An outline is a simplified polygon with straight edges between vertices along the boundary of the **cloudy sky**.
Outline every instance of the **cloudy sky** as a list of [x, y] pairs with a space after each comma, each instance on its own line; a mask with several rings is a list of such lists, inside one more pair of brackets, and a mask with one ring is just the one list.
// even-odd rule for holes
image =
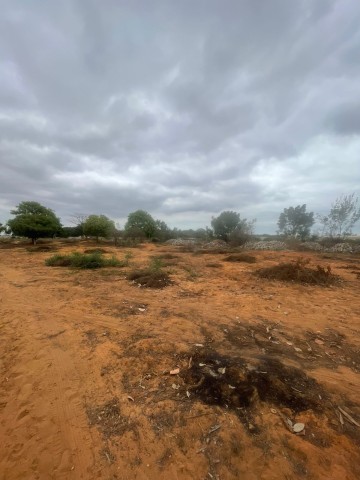
[[35, 200], [55, 210], [66, 225], [72, 213], [103, 213], [123, 224], [129, 212], [142, 208], [173, 226], [198, 228], [209, 224], [212, 216], [226, 209], [236, 210], [244, 217], [257, 219], [257, 232], [274, 232], [279, 214], [285, 207], [306, 203], [311, 211], [326, 213], [337, 196], [353, 192], [360, 194], [360, 2], [356, 0], [89, 0], [0, 0], [0, 222], [9, 218], [9, 210], [22, 200]]

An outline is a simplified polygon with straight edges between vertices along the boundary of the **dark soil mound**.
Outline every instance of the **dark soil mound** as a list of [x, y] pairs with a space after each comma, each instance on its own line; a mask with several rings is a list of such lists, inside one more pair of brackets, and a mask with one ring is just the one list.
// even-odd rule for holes
[[154, 288], [161, 289], [167, 286], [173, 284], [169, 276], [166, 272], [160, 271], [153, 271], [148, 269], [146, 270], [139, 270], [129, 273], [128, 278], [131, 281], [142, 287], [147, 288]]
[[245, 254], [234, 254], [224, 258], [224, 261], [231, 262], [237, 262], [254, 263], [256, 262], [256, 258], [253, 256]]
[[105, 249], [101, 248], [91, 248], [84, 250], [85, 255], [86, 254], [91, 254], [95, 253], [96, 254], [100, 254], [109, 253], [109, 251]]

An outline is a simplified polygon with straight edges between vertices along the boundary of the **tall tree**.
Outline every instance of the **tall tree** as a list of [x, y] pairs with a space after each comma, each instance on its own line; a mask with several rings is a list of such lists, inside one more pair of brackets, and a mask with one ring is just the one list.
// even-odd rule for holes
[[50, 237], [61, 231], [61, 225], [60, 221], [52, 210], [41, 205], [40, 203], [32, 201], [26, 201], [21, 203], [10, 213], [16, 217], [6, 222], [14, 235], [30, 238], [34, 245], [40, 237]]
[[108, 237], [114, 233], [115, 227], [114, 222], [104, 215], [89, 215], [83, 225], [83, 232], [86, 236], [95, 237], [97, 242], [99, 241], [99, 237]]
[[76, 236], [84, 236], [84, 224], [88, 217], [88, 215], [80, 213], [74, 213], [71, 217], [70, 222], [74, 225], [76, 229], [77, 235], [73, 235]]
[[142, 231], [145, 236], [150, 239], [154, 237], [156, 233], [157, 227], [156, 221], [153, 218], [149, 213], [143, 210], [138, 210], [133, 212], [128, 215], [128, 219], [125, 225], [125, 232], [138, 231]]
[[314, 223], [314, 212], [306, 212], [306, 204], [298, 205], [299, 206], [286, 208], [280, 215], [278, 221], [279, 233], [291, 237], [299, 238], [304, 241], [310, 234], [310, 230]]
[[239, 213], [232, 211], [224, 211], [217, 217], [213, 217], [211, 221], [212, 228], [214, 232], [215, 237], [219, 238], [225, 241], [229, 241], [232, 234], [235, 232], [243, 234], [251, 234], [254, 226], [255, 220], [251, 221], [245, 219], [241, 219]]
[[328, 235], [332, 237], [339, 237], [349, 235], [352, 233], [352, 229], [356, 223], [360, 218], [360, 206], [358, 206], [359, 198], [355, 196], [355, 193], [347, 195], [343, 195], [337, 198], [331, 207], [329, 214], [325, 216], [319, 214], [317, 217], [323, 228], [322, 235]]

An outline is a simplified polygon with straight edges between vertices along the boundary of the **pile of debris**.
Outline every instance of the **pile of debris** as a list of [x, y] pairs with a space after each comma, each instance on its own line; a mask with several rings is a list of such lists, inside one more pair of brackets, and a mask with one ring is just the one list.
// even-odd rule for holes
[[243, 247], [244, 249], [249, 250], [274, 250], [278, 251], [283, 250], [288, 250], [286, 243], [279, 241], [273, 240], [275, 241], [269, 241], [251, 242], [247, 242]]
[[352, 246], [351, 244], [347, 243], [338, 243], [333, 246], [328, 248], [324, 248], [323, 250], [324, 252], [349, 253], [354, 253], [360, 251], [360, 247], [358, 246]]
[[193, 246], [197, 244], [199, 242], [195, 239], [186, 239], [179, 238], [175, 239], [171, 239], [166, 241], [165, 244], [177, 246]]

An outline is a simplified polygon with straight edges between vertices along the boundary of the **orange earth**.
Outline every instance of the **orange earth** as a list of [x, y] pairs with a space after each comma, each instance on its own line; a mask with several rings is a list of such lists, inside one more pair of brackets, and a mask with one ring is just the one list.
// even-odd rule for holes
[[[29, 249], [26, 244], [0, 248], [0, 350], [1, 354], [0, 429], [0, 480], [71, 479], [77, 480], [240, 479], [247, 480], [312, 479], [355, 480], [360, 478], [360, 385], [360, 305], [359, 286], [360, 256], [345, 254], [306, 253], [313, 265], [330, 266], [343, 280], [338, 286], [326, 287], [277, 282], [255, 277], [254, 270], [304, 256], [297, 252], [252, 252], [258, 261], [253, 264], [224, 262], [224, 254], [202, 254], [180, 251], [178, 247], [148, 244], [131, 250], [132, 256], [128, 267], [85, 270], [46, 267], [44, 262], [52, 253]], [[135, 266], [146, 266], [151, 256], [170, 254], [165, 267], [174, 283], [163, 289], [146, 289], [128, 281], [126, 276]], [[80, 242], [74, 245], [54, 243], [60, 252], [82, 251], [90, 245]], [[105, 245], [106, 250], [121, 259], [128, 250]], [[289, 421], [306, 424], [301, 434], [292, 433]]]

